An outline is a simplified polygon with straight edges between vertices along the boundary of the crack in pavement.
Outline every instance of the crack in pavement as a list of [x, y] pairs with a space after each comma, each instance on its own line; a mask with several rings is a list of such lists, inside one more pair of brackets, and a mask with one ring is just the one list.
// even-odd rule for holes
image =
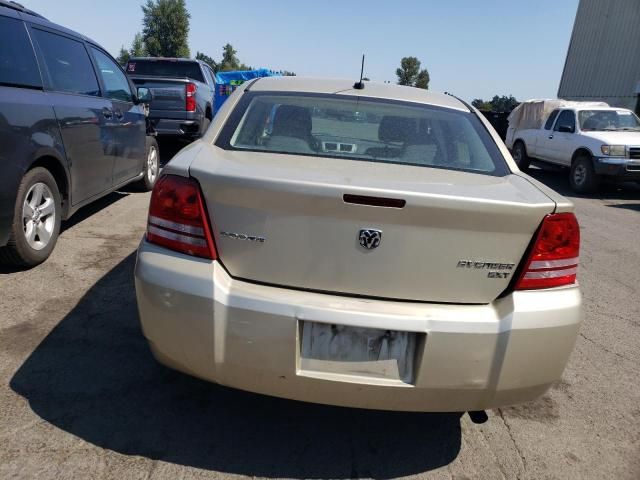
[[[516, 441], [511, 428], [505, 417], [501, 408], [497, 409], [498, 414], [506, 428], [510, 438], [519, 457], [521, 461], [522, 465], [522, 470], [524, 474], [527, 469], [526, 458]], [[517, 479], [523, 478], [519, 474], [515, 474]]]
[[620, 358], [628, 361], [632, 361], [632, 360], [624, 355], [609, 349], [602, 344], [597, 342], [591, 338], [586, 336], [586, 335], [580, 331], [579, 336], [583, 338], [589, 342], [597, 347], [598, 347], [605, 352], [616, 356]]

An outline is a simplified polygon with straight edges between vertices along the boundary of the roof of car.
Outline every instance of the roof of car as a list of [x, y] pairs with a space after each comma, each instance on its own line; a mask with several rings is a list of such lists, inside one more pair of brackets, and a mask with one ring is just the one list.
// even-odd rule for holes
[[418, 88], [377, 82], [364, 81], [364, 89], [354, 89], [354, 79], [334, 79], [288, 76], [283, 77], [269, 77], [261, 78], [249, 87], [251, 91], [267, 91], [336, 94], [352, 95], [426, 104], [458, 110], [469, 111], [468, 106], [460, 100], [452, 95], [434, 92]]
[[43, 16], [25, 7], [19, 3], [14, 1], [0, 0], [0, 6], [1, 6], [15, 10], [24, 13], [35, 16], [40, 18], [44, 18]]
[[90, 38], [82, 34], [50, 21], [46, 18], [39, 14], [22, 6], [21, 4], [4, 0], [0, 0], [0, 7], [4, 7], [16, 12], [18, 18], [36, 25], [40, 25], [62, 33], [93, 44], [99, 47], [99, 44]]

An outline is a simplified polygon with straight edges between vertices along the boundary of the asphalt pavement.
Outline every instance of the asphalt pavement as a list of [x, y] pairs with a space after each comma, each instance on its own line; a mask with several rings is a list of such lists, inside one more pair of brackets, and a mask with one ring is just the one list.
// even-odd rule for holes
[[18, 271], [0, 267], [0, 478], [40, 479], [225, 478], [242, 476], [280, 478], [387, 478], [404, 476], [451, 479], [596, 479], [640, 479], [640, 187], [609, 187], [596, 196], [577, 197], [569, 191], [565, 174], [536, 170], [531, 174], [575, 201], [583, 235], [579, 277], [585, 299], [585, 316], [578, 342], [562, 381], [536, 402], [487, 412], [490, 418], [482, 425], [473, 424], [467, 415], [394, 413], [337, 408], [277, 399], [224, 388], [176, 373], [155, 363], [142, 336], [137, 317], [133, 281], [135, 250], [144, 230], [149, 194], [127, 191], [114, 193], [81, 211], [66, 224], [51, 259], [35, 269]]

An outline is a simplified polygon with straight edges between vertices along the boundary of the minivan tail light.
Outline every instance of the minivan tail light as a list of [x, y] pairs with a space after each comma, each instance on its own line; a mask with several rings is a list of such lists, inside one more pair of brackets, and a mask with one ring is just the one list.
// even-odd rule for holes
[[146, 238], [148, 242], [189, 255], [215, 260], [217, 255], [208, 219], [199, 184], [194, 179], [173, 175], [165, 175], [158, 179], [153, 189], [150, 203]]
[[195, 97], [197, 89], [197, 85], [193, 83], [187, 83], [185, 87], [186, 109], [187, 112], [196, 112], [196, 99]]
[[572, 213], [548, 214], [544, 219], [535, 239], [534, 243], [526, 263], [516, 284], [515, 290], [541, 289], [575, 284], [579, 258], [580, 231], [576, 216]]

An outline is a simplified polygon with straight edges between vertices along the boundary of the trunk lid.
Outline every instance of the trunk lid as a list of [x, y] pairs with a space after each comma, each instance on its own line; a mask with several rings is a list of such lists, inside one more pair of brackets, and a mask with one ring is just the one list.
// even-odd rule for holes
[[[527, 180], [517, 175], [501, 177], [431, 168], [327, 158], [224, 150], [208, 145], [190, 166], [190, 174], [200, 182], [207, 205], [221, 262], [233, 277], [279, 286], [352, 295], [416, 301], [459, 303], [490, 303], [506, 289], [535, 232], [545, 215], [554, 211], [555, 203]], [[344, 195], [360, 197], [382, 197], [407, 202], [402, 208], [370, 206], [345, 202]], [[368, 249], [360, 245], [360, 230], [377, 230], [383, 232], [378, 248]]]

